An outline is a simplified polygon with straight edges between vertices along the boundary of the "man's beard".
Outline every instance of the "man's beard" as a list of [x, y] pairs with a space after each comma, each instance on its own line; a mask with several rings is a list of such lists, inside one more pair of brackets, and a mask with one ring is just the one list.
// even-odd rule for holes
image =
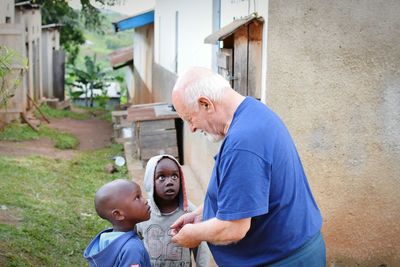
[[219, 135], [211, 134], [205, 131], [202, 131], [202, 132], [207, 138], [210, 142], [216, 143], [222, 140], [223, 140], [224, 136]]

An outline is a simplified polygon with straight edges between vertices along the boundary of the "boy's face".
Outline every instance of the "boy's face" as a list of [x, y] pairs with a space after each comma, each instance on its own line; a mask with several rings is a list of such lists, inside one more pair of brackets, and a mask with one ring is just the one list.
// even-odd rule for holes
[[122, 196], [122, 202], [119, 209], [123, 212], [126, 221], [133, 225], [140, 222], [148, 220], [150, 217], [150, 207], [147, 202], [147, 201], [142, 195], [141, 190], [139, 185], [133, 182], [126, 188], [126, 195]]
[[171, 200], [175, 199], [179, 192], [180, 188], [180, 174], [178, 165], [172, 159], [168, 158], [162, 158], [158, 163], [156, 167], [155, 172], [154, 179], [155, 193], [160, 199], [167, 200]]

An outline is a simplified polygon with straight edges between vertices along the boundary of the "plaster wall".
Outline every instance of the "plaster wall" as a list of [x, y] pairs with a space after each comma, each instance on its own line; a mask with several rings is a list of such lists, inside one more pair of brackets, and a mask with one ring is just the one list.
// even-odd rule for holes
[[42, 86], [43, 96], [47, 98], [54, 98], [53, 77], [53, 68], [54, 70], [53, 61], [53, 50], [59, 50], [60, 47], [59, 43], [60, 37], [59, 31], [56, 29], [50, 28], [52, 29], [43, 29], [41, 37], [42, 46], [41, 44], [42, 54]]
[[293, 1], [269, 0], [268, 36], [267, 104], [281, 116], [291, 132], [301, 155], [311, 186], [324, 218], [323, 231], [327, 246], [328, 266], [400, 266], [400, 141], [400, 2], [395, 0], [383, 1], [370, 0], [356, 1], [317, 1], [307, 0]]
[[[41, 52], [42, 54], [41, 45], [41, 14], [40, 9], [25, 9], [21, 7], [16, 9], [15, 18], [16, 23], [20, 23], [24, 25], [25, 29], [26, 45], [26, 54], [28, 61], [28, 66], [26, 82], [29, 96], [36, 101], [40, 100], [42, 97], [42, 69]], [[32, 103], [28, 106], [32, 108]]]
[[[204, 38], [212, 32], [212, 0], [198, 1], [170, 0], [161, 0], [156, 1], [155, 16], [155, 62], [164, 68], [176, 74], [180, 73], [190, 66], [202, 66], [211, 68], [211, 52], [212, 48], [209, 44], [204, 44]], [[178, 26], [176, 28], [176, 18]]]
[[15, 14], [14, 0], [1, 0], [0, 5], [0, 24], [9, 23], [9, 24], [13, 24], [14, 22], [14, 12]]
[[153, 67], [153, 102], [164, 102], [171, 103], [171, 95], [173, 87], [176, 81], [177, 77], [175, 73], [171, 72], [160, 65], [154, 62]]
[[132, 101], [137, 104], [142, 103], [147, 103], [152, 102], [152, 76], [153, 54], [154, 24], [148, 24], [148, 25], [141, 27], [135, 29], [134, 38], [133, 58], [134, 66], [133, 70], [134, 88], [134, 96]]

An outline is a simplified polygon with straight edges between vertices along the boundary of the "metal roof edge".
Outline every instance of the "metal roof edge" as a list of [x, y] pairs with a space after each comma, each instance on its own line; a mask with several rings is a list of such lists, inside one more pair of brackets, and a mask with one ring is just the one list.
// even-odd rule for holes
[[265, 20], [261, 17], [257, 16], [257, 15], [258, 14], [254, 13], [249, 16], [244, 18], [238, 19], [235, 20], [223, 27], [208, 36], [204, 39], [204, 43], [215, 44], [219, 41], [224, 39], [232, 34], [239, 28], [244, 25], [246, 25], [250, 23], [255, 20], [263, 22]]
[[130, 17], [127, 17], [118, 21], [112, 23], [116, 32], [134, 28], [143, 26], [151, 23], [154, 22], [154, 9], [151, 9], [146, 11]]

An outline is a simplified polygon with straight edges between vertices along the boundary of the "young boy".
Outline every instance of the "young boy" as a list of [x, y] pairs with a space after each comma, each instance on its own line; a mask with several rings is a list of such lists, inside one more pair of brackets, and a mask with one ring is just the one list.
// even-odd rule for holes
[[[167, 155], [160, 155], [151, 158], [147, 163], [144, 180], [144, 187], [148, 195], [151, 212], [151, 217], [149, 221], [143, 222], [137, 225], [138, 233], [143, 235], [144, 243], [149, 253], [152, 266], [192, 266], [191, 259], [191, 249], [181, 247], [171, 242], [170, 229], [170, 225], [178, 218], [185, 213], [195, 209], [194, 205], [188, 202], [185, 186], [185, 181], [181, 166], [173, 156]], [[209, 251], [206, 243], [202, 242], [198, 247], [193, 250], [196, 266], [208, 266], [209, 260]]]
[[101, 231], [91, 242], [84, 252], [84, 258], [88, 261], [90, 266], [103, 267], [119, 266], [128, 267], [137, 267], [150, 266], [150, 261], [149, 256], [141, 240], [135, 231], [135, 225], [140, 222], [147, 221], [150, 217], [150, 208], [146, 199], [143, 198], [139, 185], [134, 182], [122, 179], [118, 179], [104, 185], [96, 192], [95, 199], [95, 209], [100, 217], [107, 220], [112, 224], [113, 228]]

